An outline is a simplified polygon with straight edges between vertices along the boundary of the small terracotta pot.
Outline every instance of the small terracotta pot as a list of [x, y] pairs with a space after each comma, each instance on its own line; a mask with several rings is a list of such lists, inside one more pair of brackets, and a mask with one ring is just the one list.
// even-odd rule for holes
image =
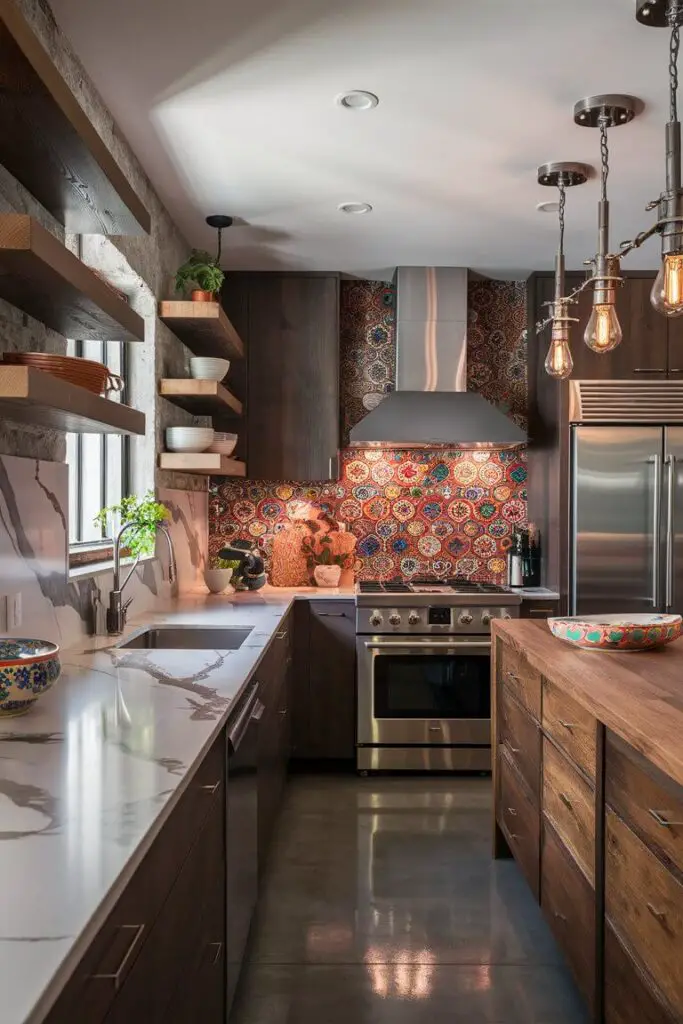
[[191, 300], [195, 302], [210, 302], [214, 301], [214, 293], [210, 291], [198, 290], [193, 290], [191, 293]]

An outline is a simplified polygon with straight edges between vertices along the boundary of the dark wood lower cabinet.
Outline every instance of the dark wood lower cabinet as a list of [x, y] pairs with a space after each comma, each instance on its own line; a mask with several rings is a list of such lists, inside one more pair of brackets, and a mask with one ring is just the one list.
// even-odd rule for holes
[[290, 711], [293, 635], [293, 616], [291, 613], [278, 632], [256, 673], [259, 683], [259, 696], [264, 705], [259, 732], [258, 777], [258, 851], [259, 873], [262, 874], [267, 862], [268, 853], [283, 796], [287, 775], [291, 744]]
[[605, 932], [605, 963], [604, 967], [605, 1013], [605, 1024], [680, 1024], [681, 1018], [673, 1013], [656, 992], [651, 979], [646, 978], [642, 970], [630, 956], [613, 930], [608, 923]]

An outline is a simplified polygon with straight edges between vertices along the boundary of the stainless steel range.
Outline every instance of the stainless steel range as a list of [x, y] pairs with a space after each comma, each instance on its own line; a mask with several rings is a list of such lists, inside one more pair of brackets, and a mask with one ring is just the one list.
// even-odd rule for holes
[[491, 767], [490, 704], [491, 620], [518, 616], [522, 597], [508, 588], [461, 579], [437, 580], [423, 579], [404, 583], [361, 582], [357, 588], [357, 660], [358, 664], [357, 767], [361, 772], [380, 770], [431, 771], [489, 771]]

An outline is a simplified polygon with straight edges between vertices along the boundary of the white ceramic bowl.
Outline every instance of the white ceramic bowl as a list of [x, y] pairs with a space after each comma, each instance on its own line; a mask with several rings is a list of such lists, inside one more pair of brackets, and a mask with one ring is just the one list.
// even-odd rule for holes
[[221, 381], [227, 374], [230, 367], [230, 361], [221, 358], [213, 357], [194, 357], [190, 359], [190, 368], [191, 376], [195, 379]]
[[233, 569], [206, 569], [204, 573], [204, 579], [207, 587], [210, 592], [216, 594], [224, 593], [228, 588], [235, 589], [230, 586], [233, 573]]
[[169, 451], [176, 452], [199, 453], [207, 450], [214, 440], [214, 428], [182, 427], [172, 427], [166, 429], [166, 445]]
[[216, 432], [212, 443], [209, 449], [212, 452], [219, 453], [225, 456], [230, 456], [234, 451], [237, 444], [238, 435], [233, 433]]

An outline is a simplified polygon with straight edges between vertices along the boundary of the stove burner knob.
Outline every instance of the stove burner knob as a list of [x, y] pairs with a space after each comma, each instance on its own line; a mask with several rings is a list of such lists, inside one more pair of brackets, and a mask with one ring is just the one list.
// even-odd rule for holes
[[393, 612], [389, 618], [389, 622], [391, 626], [397, 626], [401, 624], [401, 617], [399, 613]]
[[408, 621], [409, 625], [416, 625], [420, 623], [420, 614], [414, 610], [409, 613]]
[[371, 615], [369, 620], [371, 625], [377, 627], [382, 626], [383, 618], [379, 611], [374, 610]]
[[460, 614], [458, 621], [460, 625], [466, 626], [471, 624], [473, 620], [472, 614], [466, 611]]
[[492, 619], [492, 615], [488, 612], [482, 613], [481, 621], [484, 626], [490, 625]]
[[501, 618], [505, 620], [509, 620], [512, 618], [510, 614], [509, 613], [504, 611], [502, 614]]

